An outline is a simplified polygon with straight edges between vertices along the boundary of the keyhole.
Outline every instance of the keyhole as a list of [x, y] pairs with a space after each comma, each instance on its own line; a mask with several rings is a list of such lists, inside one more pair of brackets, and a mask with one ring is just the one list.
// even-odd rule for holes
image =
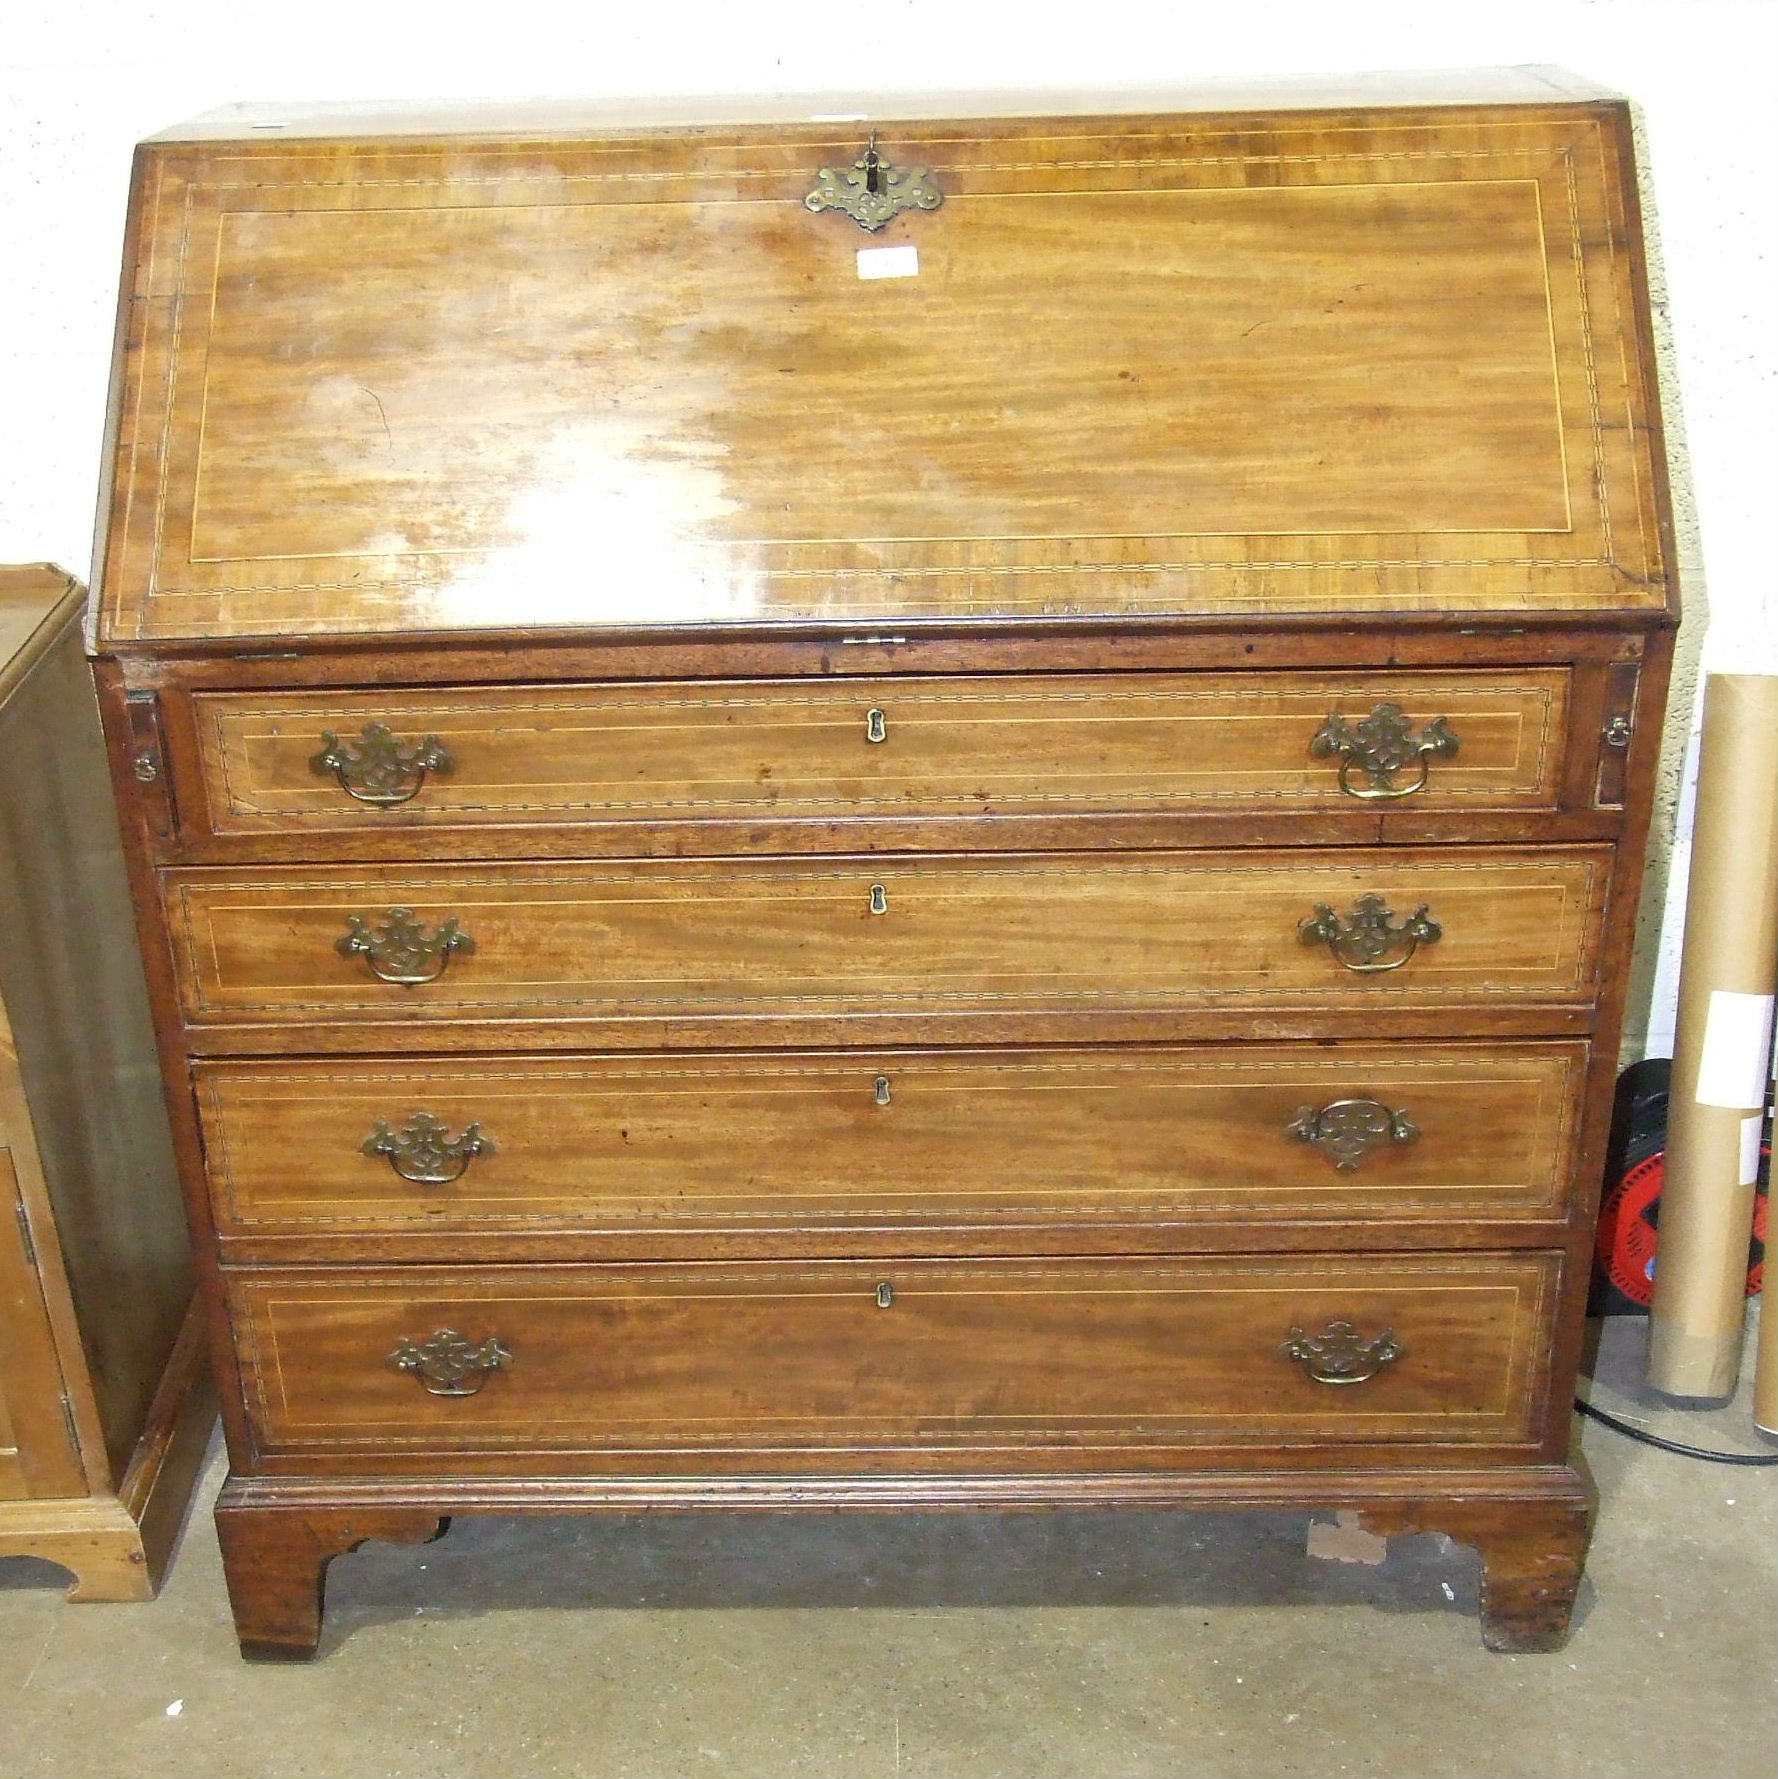
[[891, 1284], [887, 1282], [877, 1284], [875, 1296], [877, 1307], [882, 1308], [891, 1307], [894, 1299], [894, 1292]]
[[881, 190], [880, 161], [874, 133], [865, 155], [866, 190], [873, 195], [879, 194]]
[[869, 743], [880, 743], [886, 741], [887, 733], [885, 713], [881, 709], [873, 708], [867, 712], [867, 723], [866, 738]]
[[890, 1079], [886, 1076], [879, 1076], [875, 1078], [874, 1089], [874, 1095], [875, 1103], [880, 1106], [888, 1106], [891, 1102]]
[[873, 884], [870, 889], [869, 900], [869, 912], [874, 915], [885, 915], [888, 910], [888, 899], [886, 887], [881, 884]]

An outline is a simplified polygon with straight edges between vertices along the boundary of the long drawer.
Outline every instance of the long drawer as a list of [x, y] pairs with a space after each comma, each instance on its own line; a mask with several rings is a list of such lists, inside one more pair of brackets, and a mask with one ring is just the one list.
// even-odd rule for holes
[[254, 1430], [264, 1453], [349, 1453], [352, 1467], [374, 1470], [401, 1454], [547, 1452], [610, 1468], [664, 1465], [676, 1454], [725, 1455], [731, 1466], [854, 1467], [878, 1456], [941, 1462], [947, 1453], [1012, 1464], [1040, 1449], [1049, 1463], [1118, 1466], [1160, 1461], [1183, 1448], [1433, 1441], [1446, 1446], [1521, 1445], [1535, 1436], [1559, 1255], [1534, 1253], [1427, 1257], [930, 1262], [374, 1270], [348, 1276], [291, 1270], [231, 1274], [228, 1287]]
[[1039, 857], [606, 864], [172, 871], [165, 879], [186, 1015], [192, 1021], [391, 1021], [394, 1043], [418, 1042], [427, 1022], [465, 1018], [923, 1012], [1482, 1004], [1591, 999], [1610, 856], [1606, 848], [1440, 849], [1362, 852], [1070, 854]]
[[199, 1064], [195, 1080], [218, 1228], [226, 1244], [310, 1244], [319, 1258], [346, 1238], [410, 1238], [409, 1252], [426, 1253], [425, 1242], [533, 1234], [548, 1242], [572, 1232], [802, 1236], [817, 1231], [1064, 1225], [1080, 1232], [1127, 1224], [1435, 1223], [1448, 1231], [1464, 1219], [1555, 1220], [1566, 1210], [1585, 1045], [1551, 1042], [1483, 1045], [1185, 1048], [485, 1059], [220, 1062]]
[[509, 687], [358, 692], [200, 693], [192, 701], [209, 831], [225, 834], [449, 825], [1159, 811], [1240, 808], [1386, 808], [1399, 801], [1448, 810], [1551, 807], [1565, 745], [1570, 672], [1562, 667], [1434, 672], [1148, 673]]

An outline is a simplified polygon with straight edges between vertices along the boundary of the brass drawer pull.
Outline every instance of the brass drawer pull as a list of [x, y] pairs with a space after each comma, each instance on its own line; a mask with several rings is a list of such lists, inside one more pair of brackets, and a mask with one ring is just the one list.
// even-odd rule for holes
[[[1338, 780], [1342, 793], [1363, 800], [1392, 800], [1412, 795], [1426, 786], [1431, 758], [1449, 758], [1457, 754], [1460, 741], [1443, 716], [1432, 719], [1416, 736], [1399, 705], [1387, 702], [1376, 705], [1370, 715], [1352, 724], [1334, 714], [1310, 741], [1310, 755], [1315, 758], [1341, 757]], [[1397, 777], [1411, 767], [1418, 768], [1407, 783]], [[1364, 775], [1365, 784], [1353, 782], [1354, 770]]]
[[335, 949], [344, 957], [364, 955], [374, 975], [387, 982], [409, 986], [430, 983], [442, 974], [452, 955], [474, 952], [475, 940], [460, 928], [457, 917], [447, 917], [430, 936], [411, 909], [394, 906], [388, 910], [382, 926], [373, 931], [361, 916], [348, 916], [348, 932], [335, 942]]
[[311, 769], [320, 774], [332, 773], [346, 793], [360, 802], [383, 807], [399, 805], [413, 799], [424, 786], [428, 773], [448, 774], [456, 768], [454, 760], [437, 736], [429, 734], [414, 744], [403, 744], [385, 724], [369, 722], [356, 742], [343, 742], [333, 731], [322, 732], [323, 749], [311, 758]]
[[880, 708], [871, 708], [866, 715], [866, 740], [870, 743], [881, 743], [887, 741], [887, 728], [886, 715]]
[[886, 887], [880, 883], [871, 885], [869, 893], [869, 912], [873, 915], [882, 915], [888, 913], [888, 893]]
[[1353, 1171], [1371, 1150], [1393, 1144], [1413, 1143], [1421, 1132], [1404, 1111], [1392, 1111], [1378, 1100], [1363, 1098], [1336, 1100], [1321, 1108], [1302, 1106], [1285, 1129], [1287, 1135], [1323, 1150], [1338, 1171]]
[[491, 1336], [478, 1344], [451, 1329], [442, 1327], [421, 1344], [403, 1335], [387, 1361], [395, 1370], [414, 1375], [428, 1393], [438, 1396], [465, 1397], [478, 1394], [494, 1371], [504, 1369], [511, 1363], [512, 1354], [499, 1339]]
[[1370, 893], [1359, 897], [1349, 917], [1338, 917], [1328, 904], [1317, 904], [1314, 913], [1299, 924], [1299, 935], [1304, 943], [1325, 943], [1340, 965], [1356, 973], [1375, 973], [1398, 969], [1407, 963], [1420, 945], [1436, 943], [1442, 936], [1442, 928], [1427, 916], [1427, 904], [1422, 904], [1397, 926], [1390, 923], [1396, 918], [1383, 897]]
[[377, 1119], [371, 1136], [360, 1146], [364, 1155], [386, 1157], [397, 1176], [412, 1183], [426, 1185], [449, 1185], [461, 1177], [475, 1157], [495, 1153], [495, 1144], [483, 1134], [480, 1123], [470, 1123], [457, 1138], [451, 1138], [443, 1121], [425, 1111], [416, 1111], [402, 1130], [394, 1130], [385, 1119]]
[[1404, 1356], [1404, 1350], [1387, 1327], [1371, 1340], [1361, 1339], [1354, 1324], [1344, 1321], [1333, 1321], [1318, 1335], [1307, 1335], [1301, 1327], [1293, 1327], [1279, 1351], [1286, 1357], [1301, 1364], [1311, 1380], [1328, 1385], [1349, 1385], [1362, 1383], [1376, 1376], [1381, 1369]]
[[923, 165], [898, 170], [880, 155], [874, 131], [862, 156], [849, 168], [818, 168], [817, 185], [804, 196], [805, 207], [813, 214], [832, 209], [842, 211], [868, 232], [878, 232], [898, 214], [911, 209], [934, 210], [942, 204], [944, 197]]

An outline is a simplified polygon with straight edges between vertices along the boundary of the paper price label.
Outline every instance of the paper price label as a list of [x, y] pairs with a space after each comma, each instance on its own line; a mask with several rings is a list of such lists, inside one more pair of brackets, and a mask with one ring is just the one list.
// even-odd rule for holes
[[1718, 990], [1711, 993], [1694, 1097], [1698, 1104], [1728, 1109], [1763, 1109], [1770, 1068], [1774, 996]]
[[911, 244], [865, 248], [857, 250], [857, 271], [859, 279], [876, 279], [913, 277], [919, 274], [918, 247]]
[[1757, 1181], [1764, 1121], [1763, 1113], [1741, 1120], [1741, 1141], [1738, 1183], [1743, 1186], [1756, 1185]]

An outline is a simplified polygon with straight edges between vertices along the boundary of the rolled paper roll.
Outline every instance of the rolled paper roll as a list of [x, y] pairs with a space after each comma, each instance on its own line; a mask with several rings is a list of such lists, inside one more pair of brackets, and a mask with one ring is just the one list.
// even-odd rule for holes
[[1771, 1302], [1772, 1294], [1762, 1291], [1761, 1317], [1756, 1355], [1753, 1395], [1753, 1418], [1756, 1426], [1766, 1434], [1778, 1440], [1778, 1306]]
[[1778, 980], [1778, 675], [1712, 675], [1706, 682], [1698, 790], [1681, 965], [1677, 1029], [1651, 1318], [1649, 1382], [1655, 1389], [1680, 1398], [1720, 1399], [1733, 1393], [1739, 1375], [1760, 1121], [1770, 1074], [1773, 996]]

